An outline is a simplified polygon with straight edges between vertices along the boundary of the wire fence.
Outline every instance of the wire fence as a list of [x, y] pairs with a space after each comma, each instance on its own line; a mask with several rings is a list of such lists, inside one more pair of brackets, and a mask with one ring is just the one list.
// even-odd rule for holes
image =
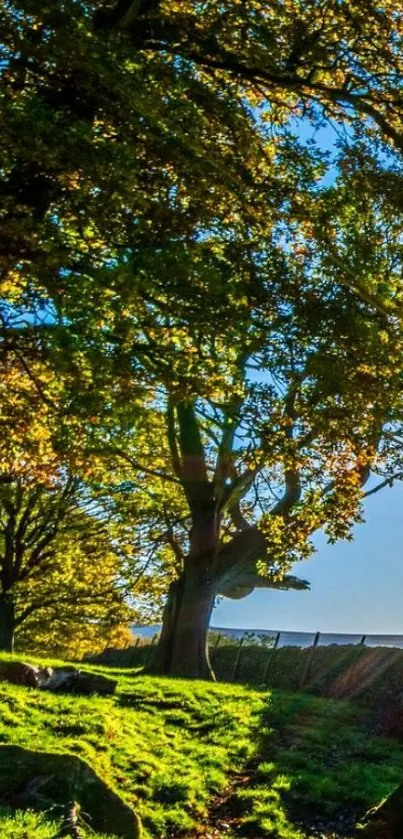
[[[377, 703], [380, 696], [396, 696], [401, 694], [403, 682], [403, 636], [337, 635], [327, 633], [294, 633], [284, 632], [227, 630], [223, 628], [213, 628], [209, 635], [209, 652], [211, 664], [219, 681], [237, 682], [294, 691], [302, 690], [333, 698], [356, 698], [371, 703]], [[97, 663], [116, 668], [147, 668], [153, 661], [158, 632], [147, 638], [138, 635], [131, 647], [121, 650], [110, 648], [92, 660]]]

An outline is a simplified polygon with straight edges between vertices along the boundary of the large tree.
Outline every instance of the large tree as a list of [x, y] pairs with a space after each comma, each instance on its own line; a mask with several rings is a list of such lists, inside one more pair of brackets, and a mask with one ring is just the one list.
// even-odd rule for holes
[[[12, 353], [16, 345], [11, 320], [17, 310], [25, 314], [25, 328], [46, 335], [41, 361], [67, 378], [61, 449], [83, 458], [84, 447], [114, 457], [117, 449], [142, 484], [155, 477], [180, 491], [189, 528], [171, 545], [178, 564], [169, 594], [159, 652], [161, 671], [206, 676], [205, 633], [216, 592], [243, 592], [278, 581], [293, 559], [306, 554], [309, 533], [327, 523], [331, 539], [345, 534], [359, 512], [360, 486], [386, 449], [391, 426], [399, 420], [400, 348], [396, 311], [401, 292], [399, 168], [401, 92], [400, 24], [390, 4], [361, 10], [359, 4], [282, 2], [274, 4], [138, 2], [117, 4], [43, 3], [20, 0], [3, 8], [4, 58], [2, 65], [3, 144], [7, 154], [2, 170], [4, 235], [0, 253], [5, 280], [3, 340]], [[324, 116], [333, 119], [340, 134], [339, 185], [324, 190], [318, 182], [327, 169], [323, 153], [295, 139], [297, 124], [319, 126]], [[369, 142], [385, 155], [390, 145], [391, 162], [383, 167], [367, 152]], [[155, 423], [166, 428], [156, 457]], [[82, 436], [83, 419], [91, 424]], [[152, 442], [144, 448], [144, 432]]]
[[[290, 213], [286, 203], [252, 244], [247, 231], [227, 248], [225, 265], [241, 298], [242, 315], [233, 331], [230, 321], [218, 322], [215, 334], [199, 325], [198, 342], [188, 347], [189, 334], [184, 328], [182, 314], [156, 307], [143, 334], [144, 356], [152, 370], [168, 332], [172, 340], [169, 368], [159, 367], [159, 384], [133, 431], [119, 423], [105, 435], [101, 425], [91, 433], [96, 453], [127, 464], [128, 481], [149, 499], [148, 516], [155, 521], [155, 510], [161, 511], [161, 531], [172, 554], [174, 576], [168, 594], [156, 663], [158, 671], [186, 676], [211, 676], [206, 649], [207, 628], [216, 595], [245, 596], [258, 587], [271, 587], [284, 580], [292, 564], [312, 551], [310, 537], [317, 528], [324, 528], [330, 539], [349, 538], [352, 524], [361, 520], [362, 489], [372, 471], [387, 476], [394, 460], [393, 438], [402, 419], [402, 339], [399, 319], [386, 313], [396, 311], [402, 295], [402, 219], [390, 190], [395, 174], [357, 148], [339, 160], [340, 173], [331, 188], [301, 181]], [[205, 381], [196, 388], [186, 365], [193, 356]]]

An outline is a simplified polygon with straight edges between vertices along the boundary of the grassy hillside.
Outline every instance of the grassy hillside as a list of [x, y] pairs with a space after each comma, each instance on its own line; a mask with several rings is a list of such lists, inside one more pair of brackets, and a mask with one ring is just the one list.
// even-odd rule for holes
[[[368, 734], [364, 711], [349, 703], [275, 692], [264, 692], [237, 685], [194, 683], [146, 677], [132, 671], [106, 671], [119, 678], [118, 694], [113, 697], [85, 697], [56, 695], [2, 683], [0, 687], [0, 742], [36, 749], [73, 752], [85, 758], [102, 778], [136, 809], [143, 821], [145, 839], [181, 836], [244, 836], [301, 839], [313, 836], [348, 836], [353, 823], [369, 808], [379, 803], [403, 778], [403, 746]], [[0, 834], [8, 839], [54, 839], [61, 825], [58, 812], [12, 814], [4, 805], [0, 812]], [[83, 837], [99, 839], [99, 835], [83, 828]]]

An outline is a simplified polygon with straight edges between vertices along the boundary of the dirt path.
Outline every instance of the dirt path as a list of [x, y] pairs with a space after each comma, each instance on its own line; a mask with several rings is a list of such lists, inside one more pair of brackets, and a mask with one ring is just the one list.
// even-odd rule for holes
[[[255, 774], [255, 768], [252, 764], [240, 771], [231, 774], [228, 786], [223, 792], [212, 800], [207, 817], [201, 820], [197, 826], [186, 837], [182, 834], [180, 839], [269, 839], [268, 833], [260, 834], [251, 826], [246, 826], [242, 824], [243, 819], [239, 812], [239, 806], [236, 800], [238, 792], [244, 787], [256, 785]], [[318, 821], [314, 824], [310, 823], [311, 819], [291, 820], [296, 829], [300, 830], [305, 839], [354, 839], [355, 835], [353, 824], [354, 818], [340, 816], [337, 822], [327, 823]], [[170, 839], [179, 839], [178, 835], [171, 835]]]
[[[240, 771], [231, 773], [229, 785], [223, 792], [212, 800], [207, 818], [201, 820], [198, 826], [190, 833], [186, 835], [186, 839], [251, 839], [251, 833], [242, 833], [241, 817], [234, 812], [234, 804], [237, 791], [246, 785], [251, 783], [254, 774], [252, 769], [248, 768]], [[261, 839], [257, 835], [253, 839]]]

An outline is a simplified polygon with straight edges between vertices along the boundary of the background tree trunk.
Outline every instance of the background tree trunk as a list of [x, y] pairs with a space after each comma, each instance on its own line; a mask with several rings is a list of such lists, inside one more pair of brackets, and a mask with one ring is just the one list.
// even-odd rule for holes
[[0, 595], [0, 650], [8, 652], [14, 652], [15, 617], [15, 613], [14, 604], [11, 598], [6, 594]]

